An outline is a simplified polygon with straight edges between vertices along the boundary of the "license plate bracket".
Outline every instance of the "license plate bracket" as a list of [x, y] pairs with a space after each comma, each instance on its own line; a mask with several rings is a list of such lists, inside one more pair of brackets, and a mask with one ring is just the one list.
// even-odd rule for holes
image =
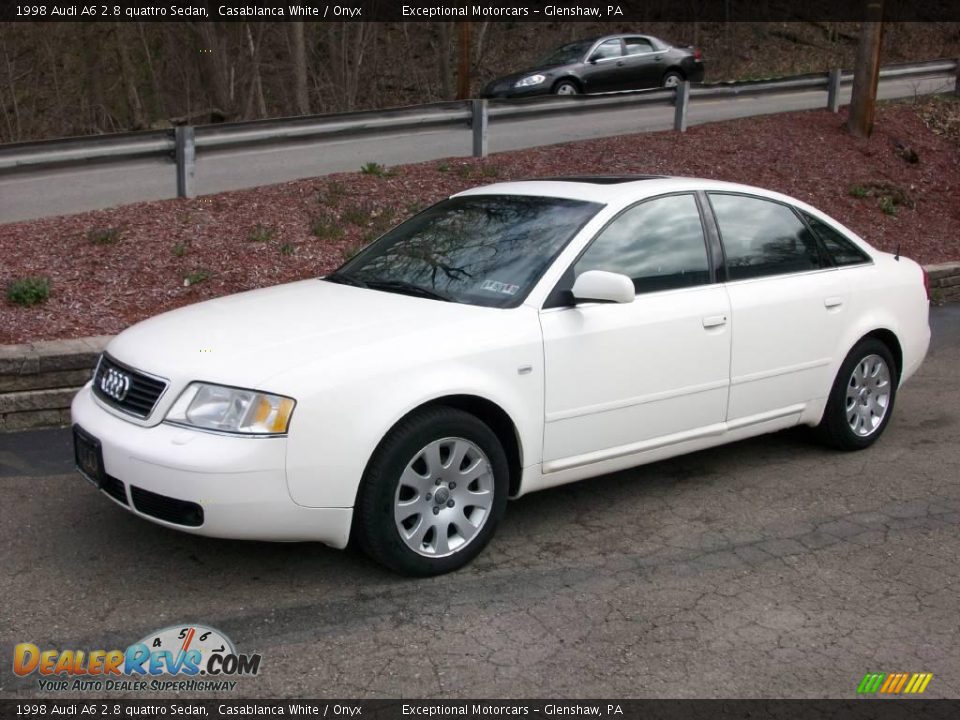
[[73, 431], [75, 458], [76, 467], [81, 474], [98, 489], [102, 488], [105, 476], [103, 464], [102, 448], [100, 441], [75, 424]]

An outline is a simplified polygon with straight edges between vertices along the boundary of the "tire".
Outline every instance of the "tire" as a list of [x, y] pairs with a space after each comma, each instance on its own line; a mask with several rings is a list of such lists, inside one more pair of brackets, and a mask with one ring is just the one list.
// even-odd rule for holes
[[553, 94], [558, 95], [577, 95], [581, 93], [579, 86], [573, 80], [559, 80], [554, 86], [552, 90]]
[[862, 450], [873, 444], [882, 435], [892, 415], [896, 396], [898, 372], [893, 356], [886, 344], [874, 338], [866, 338], [858, 343], [849, 353], [841, 366], [831, 389], [824, 415], [816, 430], [820, 439], [828, 445], [846, 451]]
[[[488, 543], [505, 511], [509, 484], [509, 465], [502, 445], [489, 427], [473, 415], [453, 408], [438, 406], [416, 412], [396, 425], [380, 443], [366, 469], [359, 490], [354, 520], [354, 535], [360, 546], [372, 559], [401, 574], [417, 576], [437, 575], [459, 569], [474, 559]], [[452, 467], [459, 456], [458, 467]]]
[[667, 71], [664, 75], [661, 81], [661, 87], [675, 87], [686, 78], [678, 71]]

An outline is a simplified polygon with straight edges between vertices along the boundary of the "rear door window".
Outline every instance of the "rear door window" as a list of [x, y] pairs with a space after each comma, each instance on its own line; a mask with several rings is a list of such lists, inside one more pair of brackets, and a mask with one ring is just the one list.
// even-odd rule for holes
[[655, 50], [650, 41], [645, 38], [639, 37], [629, 37], [624, 39], [626, 50], [626, 56], [648, 53], [651, 53]]
[[725, 255], [728, 280], [735, 280], [816, 270], [823, 265], [815, 237], [803, 222], [789, 206], [774, 201], [751, 196], [722, 193], [708, 193], [720, 233]]

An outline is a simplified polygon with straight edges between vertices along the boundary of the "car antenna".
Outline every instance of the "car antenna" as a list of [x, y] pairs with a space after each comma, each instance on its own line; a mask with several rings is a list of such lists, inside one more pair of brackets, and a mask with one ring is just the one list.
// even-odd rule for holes
[[900, 257], [901, 245], [899, 241], [898, 243], [894, 257], [895, 260], [900, 261]]

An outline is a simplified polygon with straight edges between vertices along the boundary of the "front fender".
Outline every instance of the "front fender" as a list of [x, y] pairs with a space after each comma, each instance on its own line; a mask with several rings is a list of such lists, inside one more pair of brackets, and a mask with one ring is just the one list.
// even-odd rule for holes
[[456, 361], [445, 360], [370, 374], [358, 370], [355, 381], [330, 383], [326, 388], [299, 400], [288, 439], [286, 465], [288, 489], [294, 502], [309, 507], [352, 507], [364, 471], [377, 445], [399, 420], [420, 406], [450, 395], [473, 395], [494, 403], [504, 410], [514, 423], [525, 464], [539, 462], [542, 453], [543, 379], [542, 351], [538, 338], [534, 341], [479, 354], [469, 354]]

